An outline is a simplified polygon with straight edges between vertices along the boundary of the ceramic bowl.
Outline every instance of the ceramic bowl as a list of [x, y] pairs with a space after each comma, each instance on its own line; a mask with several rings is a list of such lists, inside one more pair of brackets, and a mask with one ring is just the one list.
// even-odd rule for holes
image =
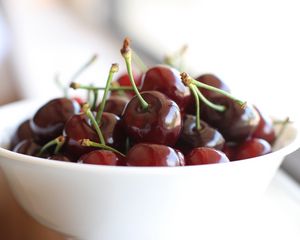
[[38, 221], [46, 226], [78, 239], [93, 240], [138, 240], [199, 239], [203, 237], [210, 240], [209, 236], [223, 235], [226, 230], [234, 225], [234, 213], [244, 208], [250, 208], [255, 205], [255, 199], [262, 195], [285, 156], [300, 147], [299, 128], [296, 124], [288, 124], [285, 130], [277, 142], [273, 153], [263, 156], [229, 163], [168, 168], [160, 167], [124, 167], [85, 165], [44, 159], [18, 154], [5, 149], [13, 132], [21, 121], [31, 116], [38, 107], [42, 105], [44, 101], [22, 101], [0, 108], [0, 165], [17, 200], [26, 211]]

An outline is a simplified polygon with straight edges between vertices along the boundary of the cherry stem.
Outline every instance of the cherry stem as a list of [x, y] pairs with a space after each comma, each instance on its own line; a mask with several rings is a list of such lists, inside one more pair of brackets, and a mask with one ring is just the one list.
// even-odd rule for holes
[[280, 128], [277, 134], [276, 133], [276, 138], [272, 145], [274, 146], [278, 140], [283, 134], [288, 124], [291, 122], [289, 117], [287, 117], [279, 124], [281, 124]]
[[102, 148], [100, 149], [102, 149], [111, 151], [117, 153], [123, 157], [125, 157], [125, 155], [117, 150], [111, 147], [104, 144], [98, 143], [92, 141], [88, 139], [83, 139], [78, 142], [83, 146], [90, 147]]
[[50, 141], [43, 146], [40, 150], [38, 154], [38, 156], [40, 156], [48, 149], [53, 146], [56, 146], [54, 152], [54, 154], [57, 154], [60, 150], [64, 144], [65, 142], [65, 138], [64, 136], [60, 136]]
[[187, 87], [189, 87], [193, 94], [195, 99], [196, 107], [196, 127], [198, 131], [201, 130], [200, 117], [200, 104], [199, 97], [196, 90], [197, 90], [197, 87], [195, 85], [191, 84]]
[[94, 54], [90, 59], [75, 72], [75, 75], [74, 73], [70, 80], [70, 82], [72, 82], [81, 75], [84, 71], [85, 70], [92, 64], [97, 60], [98, 56], [97, 54]]
[[92, 109], [96, 109], [98, 97], [98, 91], [94, 90], [92, 91], [94, 96], [92, 105]]
[[213, 103], [206, 98], [197, 87], [198, 86], [193, 85], [195, 86], [195, 90], [197, 93], [197, 94], [202, 101], [207, 105], [213, 109], [217, 111], [218, 111], [222, 112], [226, 110], [226, 107], [222, 105], [216, 104]]
[[138, 89], [135, 83], [132, 71], [132, 66], [131, 62], [132, 52], [131, 48], [129, 47], [130, 41], [128, 38], [125, 38], [123, 44], [123, 48], [121, 49], [121, 53], [125, 61], [127, 70], [130, 80], [132, 86], [135, 92], [135, 93], [139, 99], [141, 105], [143, 109], [148, 109], [149, 105], [142, 97], [138, 90]]
[[149, 69], [139, 56], [133, 49], [132, 52], [132, 56], [133, 60], [136, 64], [142, 73], [144, 73]]
[[[105, 87], [99, 87], [89, 86], [74, 82], [73, 81], [70, 85], [71, 88], [76, 89], [93, 90], [105, 90]], [[134, 91], [133, 87], [129, 86], [111, 86], [109, 89], [109, 91], [122, 91], [126, 90], [124, 91], [130, 90]], [[113, 83], [112, 81], [112, 85], [117, 83]]]
[[99, 126], [88, 104], [84, 104], [82, 108], [83, 111], [90, 120], [99, 137], [100, 143], [104, 145], [105, 145], [105, 141], [103, 135]]
[[218, 88], [205, 84], [196, 80], [189, 76], [186, 72], [183, 72], [180, 74], [182, 79], [186, 79], [184, 80], [190, 82], [194, 84], [198, 87], [206, 89], [211, 91], [216, 92], [225, 96], [235, 101], [243, 107], [247, 106], [245, 101], [242, 101], [234, 97], [234, 96], [227, 92]]
[[106, 86], [104, 90], [104, 92], [101, 103], [96, 116], [96, 122], [99, 123], [100, 123], [104, 109], [106, 101], [109, 91], [110, 86], [114, 75], [117, 71], [118, 73], [119, 68], [118, 64], [114, 63], [111, 67], [109, 73], [108, 80], [107, 78]]

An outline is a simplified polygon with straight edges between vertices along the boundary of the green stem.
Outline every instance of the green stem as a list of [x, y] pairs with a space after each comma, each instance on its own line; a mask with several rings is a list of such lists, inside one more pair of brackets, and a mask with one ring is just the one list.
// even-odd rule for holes
[[200, 117], [200, 103], [198, 95], [196, 89], [198, 88], [195, 85], [191, 84], [190, 83], [189, 87], [193, 94], [195, 99], [196, 107], [196, 126], [197, 130], [201, 130]]
[[195, 90], [197, 93], [197, 94], [202, 101], [207, 105], [213, 109], [217, 111], [218, 111], [222, 112], [226, 110], [226, 107], [222, 105], [212, 103], [212, 102], [207, 99], [195, 85], [193, 86], [195, 86]]
[[92, 90], [94, 98], [93, 99], [92, 109], [96, 109], [97, 107], [98, 95], [98, 91], [94, 90]]
[[125, 157], [125, 155], [117, 150], [111, 147], [104, 144], [98, 143], [92, 141], [88, 139], [84, 139], [80, 141], [80, 143], [82, 146], [91, 147], [101, 148], [102, 149], [111, 151], [117, 153], [122, 156]]
[[110, 67], [109, 75], [107, 80], [106, 85], [102, 99], [101, 103], [96, 116], [96, 122], [99, 124], [101, 120], [101, 119], [104, 109], [106, 101], [109, 91], [110, 86], [114, 75], [119, 69], [118, 64], [112, 64], [111, 69]]
[[43, 146], [40, 150], [38, 154], [38, 156], [41, 156], [44, 152], [45, 154], [45, 151], [51, 147], [56, 145], [56, 147], [54, 151], [55, 154], [57, 154], [63, 145], [65, 141], [65, 138], [62, 136], [60, 136], [50, 141]]
[[125, 61], [127, 70], [130, 80], [132, 86], [135, 92], [135, 93], [139, 99], [141, 105], [144, 110], [147, 109], [148, 109], [149, 105], [142, 97], [138, 90], [138, 89], [135, 83], [133, 75], [132, 70], [131, 62], [132, 52], [129, 46], [129, 39], [127, 38], [126, 37], [123, 44], [123, 48], [121, 49], [121, 53]]
[[245, 102], [240, 100], [234, 97], [234, 96], [227, 92], [218, 88], [205, 84], [201, 82], [199, 82], [196, 80], [190, 77], [191, 83], [195, 84], [197, 87], [204, 88], [208, 90], [216, 92], [221, 94], [235, 101], [242, 106], [243, 106], [247, 103]]
[[91, 111], [89, 106], [87, 105], [89, 104], [85, 104], [82, 108], [83, 111], [90, 120], [99, 137], [100, 143], [104, 145], [105, 145], [105, 141], [103, 135], [99, 126], [92, 112]]
[[195, 85], [191, 84], [190, 83], [189, 87], [191, 90], [194, 96], [196, 105], [196, 127], [198, 131], [201, 130], [200, 117], [200, 103], [198, 95], [196, 89], [198, 88]]
[[[74, 89], [78, 89], [91, 90], [89, 91], [94, 90], [105, 90], [105, 87], [100, 87], [88, 86], [77, 83], [73, 83], [75, 82], [71, 83], [70, 87]], [[126, 90], [124, 91], [130, 90], [134, 91], [133, 87], [129, 86], [111, 86], [109, 89], [109, 91], [122, 91]]]

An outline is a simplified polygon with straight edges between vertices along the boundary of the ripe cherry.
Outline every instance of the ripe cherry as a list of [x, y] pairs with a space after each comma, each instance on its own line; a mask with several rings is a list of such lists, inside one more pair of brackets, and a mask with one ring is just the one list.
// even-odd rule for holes
[[201, 128], [198, 130], [196, 126], [196, 116], [186, 114], [183, 119], [183, 126], [181, 134], [179, 139], [176, 145], [176, 147], [185, 153], [185, 154], [189, 152], [194, 148], [199, 147], [209, 147], [214, 148], [220, 150], [222, 149], [225, 141], [223, 137], [220, 132], [213, 128], [209, 126], [206, 122], [202, 121], [200, 122]]
[[65, 155], [61, 154], [54, 154], [50, 156], [49, 155], [48, 159], [53, 160], [68, 162], [71, 162], [71, 159]]
[[248, 104], [243, 107], [235, 101], [225, 96], [217, 96], [212, 99], [214, 103], [222, 105], [226, 108], [223, 112], [217, 111], [205, 105], [203, 105], [201, 113], [202, 118], [208, 123], [212, 126], [218, 129], [227, 141], [242, 141], [250, 137], [257, 127], [259, 120], [259, 116], [256, 110], [252, 106]]
[[163, 93], [167, 96], [172, 100], [176, 102], [179, 107], [181, 112], [184, 112], [187, 106], [191, 100], [191, 94], [189, 90], [182, 82], [180, 76], [180, 72], [177, 70], [168, 66], [161, 65], [150, 68], [143, 75], [141, 87], [141, 91], [146, 91], [155, 90]]
[[253, 134], [253, 138], [260, 138], [264, 139], [271, 144], [275, 141], [276, 138], [275, 131], [271, 118], [265, 115], [256, 107], [255, 108], [259, 115], [259, 122], [257, 127]]
[[193, 149], [185, 158], [186, 162], [186, 165], [198, 165], [207, 164], [220, 163], [224, 163], [229, 162], [229, 160], [226, 155], [222, 152], [212, 148], [202, 147], [201, 147]]
[[128, 97], [124, 96], [116, 95], [111, 95], [106, 101], [105, 108], [104, 106], [104, 111], [107, 112], [112, 113], [120, 117], [122, 114], [124, 110], [130, 99]]
[[135, 143], [144, 142], [160, 144], [164, 144], [170, 146], [174, 146], [178, 138], [181, 131], [181, 127], [182, 123], [179, 108], [176, 103], [168, 98], [162, 93], [154, 91], [141, 92], [142, 97], [148, 104], [148, 108], [143, 109], [137, 96], [133, 97], [126, 107], [122, 116], [122, 121], [125, 131], [130, 139]]
[[34, 134], [31, 129], [30, 126], [30, 120], [28, 119], [24, 121], [19, 125], [19, 126], [15, 132], [12, 137], [10, 148], [11, 149], [13, 149], [17, 144], [23, 140], [27, 139], [31, 139], [34, 138]]
[[140, 143], [135, 145], [131, 148], [127, 154], [127, 165], [130, 166], [167, 166], [169, 167], [182, 166], [184, 161], [182, 159], [182, 154], [170, 147], [164, 145], [152, 144]]
[[[202, 74], [204, 75], [200, 75], [196, 80], [203, 83], [217, 88], [227, 92], [230, 92], [230, 90], [228, 86], [221, 80], [216, 76], [212, 74]], [[203, 88], [199, 88], [199, 89], [206, 98], [211, 99], [211, 98], [216, 96], [220, 96], [220, 93], [213, 91], [208, 90]]]
[[30, 122], [30, 127], [36, 138], [39, 143], [44, 143], [49, 141], [61, 135], [65, 124], [69, 118], [80, 111], [80, 106], [76, 101], [65, 98], [57, 98], [48, 102], [44, 105], [37, 111], [33, 117]]
[[112, 165], [116, 166], [119, 165], [119, 166], [124, 165], [124, 161], [125, 163], [124, 157], [114, 152], [106, 150], [95, 150], [83, 155], [80, 157], [78, 162], [83, 163], [89, 164], [104, 165]]
[[33, 139], [24, 139], [15, 146], [13, 150], [15, 152], [32, 156], [37, 156], [40, 150], [41, 150], [41, 146], [36, 143], [35, 143]]
[[272, 150], [271, 146], [266, 140], [257, 138], [252, 138], [246, 140], [241, 144], [237, 147], [235, 156], [235, 160], [239, 160], [256, 157], [264, 155], [270, 153]]

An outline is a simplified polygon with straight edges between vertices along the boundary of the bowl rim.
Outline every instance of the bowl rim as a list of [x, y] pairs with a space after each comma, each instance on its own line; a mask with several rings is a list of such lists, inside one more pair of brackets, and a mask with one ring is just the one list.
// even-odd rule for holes
[[[215, 168], [235, 165], [244, 164], [245, 161], [263, 161], [266, 155], [245, 159], [237, 161], [231, 161], [227, 163], [219, 164], [215, 164], [195, 165], [191, 166], [169, 167], [159, 167], [155, 166], [151, 167], [131, 166], [117, 166], [101, 165], [83, 164], [71, 162], [56, 161], [42, 158], [36, 157], [18, 153], [16, 153], [0, 146], [0, 161], [4, 160], [1, 158], [5, 158], [4, 161], [8, 161], [13, 160], [19, 163], [28, 164], [32, 164], [40, 166], [47, 166], [53, 168], [62, 168], [68, 170], [85, 171], [106, 172], [129, 173], [145, 174], [150, 173], [166, 174], [170, 173], [171, 174], [180, 172], [193, 171], [193, 170], [197, 171], [200, 169], [211, 168], [211, 167]], [[288, 145], [268, 154], [267, 155], [274, 158], [278, 155], [284, 157], [300, 148], [300, 125], [295, 122], [289, 123], [291, 128], [292, 126], [297, 132], [295, 136]], [[23, 100], [9, 104], [0, 107], [0, 110], [4, 110], [24, 104], [28, 104], [34, 101], [41, 101], [41, 99], [29, 99]]]

